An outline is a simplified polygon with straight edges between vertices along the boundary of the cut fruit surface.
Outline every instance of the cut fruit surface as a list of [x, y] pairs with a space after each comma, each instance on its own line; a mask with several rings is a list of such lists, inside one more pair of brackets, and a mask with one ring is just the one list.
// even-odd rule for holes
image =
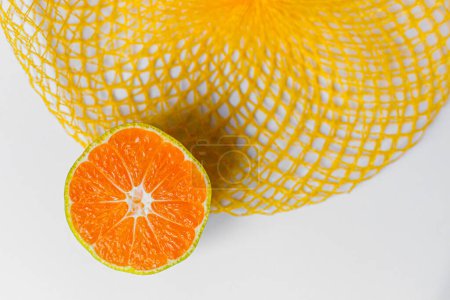
[[97, 141], [90, 145], [76, 162], [68, 174], [65, 190], [65, 206], [68, 223], [75, 236], [88, 251], [97, 259], [108, 266], [118, 270], [139, 274], [152, 274], [167, 268], [186, 258], [194, 249], [200, 237], [208, 216], [211, 196], [210, 182], [204, 169], [181, 144], [160, 130], [145, 124], [129, 124], [120, 126], [105, 134]]

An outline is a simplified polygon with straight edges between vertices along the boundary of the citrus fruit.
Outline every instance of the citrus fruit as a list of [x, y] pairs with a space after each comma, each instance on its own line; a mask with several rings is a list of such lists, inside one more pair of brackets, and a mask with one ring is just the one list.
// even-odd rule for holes
[[145, 124], [130, 124], [117, 127], [103, 135], [100, 139], [89, 146], [76, 162], [68, 174], [65, 189], [65, 206], [68, 223], [75, 236], [94, 257], [106, 265], [117, 270], [139, 274], [152, 274], [167, 268], [183, 260], [194, 250], [207, 220], [210, 205], [211, 191], [208, 177], [203, 168], [181, 144], [160, 130]]

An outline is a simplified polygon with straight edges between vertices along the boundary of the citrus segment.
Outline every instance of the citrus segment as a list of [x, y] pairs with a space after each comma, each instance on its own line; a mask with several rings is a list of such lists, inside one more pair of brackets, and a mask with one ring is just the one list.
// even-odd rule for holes
[[134, 185], [137, 186], [142, 182], [143, 176], [150, 162], [150, 159], [158, 149], [160, 147], [161, 139], [157, 134], [146, 130], [134, 128], [132, 129], [125, 129], [112, 136], [109, 142], [110, 145], [114, 146], [117, 151], [122, 157]]
[[162, 200], [171, 200], [176, 199], [191, 202], [201, 202], [206, 195], [206, 186], [205, 182], [202, 178], [201, 172], [196, 168], [194, 164], [188, 161], [185, 161], [180, 164], [179, 172], [170, 174], [167, 180], [163, 181], [154, 191], [155, 197]]
[[128, 264], [130, 249], [132, 244], [133, 234], [134, 220], [131, 218], [123, 218], [106, 231], [98, 240], [94, 245], [94, 248], [99, 257], [108, 262], [118, 266], [125, 266]]
[[180, 176], [183, 171], [189, 172], [189, 170], [184, 170], [182, 164], [185, 159], [183, 153], [174, 148], [167, 144], [162, 144], [151, 159], [151, 163], [147, 169], [143, 183], [146, 191], [149, 192], [155, 191], [158, 187], [167, 183], [174, 180]]
[[123, 160], [114, 148], [114, 147], [108, 144], [103, 144], [93, 149], [88, 158], [90, 162], [94, 163], [97, 168], [118, 187], [125, 191], [131, 189], [132, 187], [131, 179], [127, 169], [124, 164]]
[[116, 203], [112, 202], [87, 203], [83, 202], [76, 202], [71, 205], [71, 212], [74, 229], [82, 236], [84, 240], [90, 244], [96, 242], [101, 235], [111, 228], [121, 220], [127, 212], [127, 204], [123, 202]]
[[185, 227], [173, 222], [167, 220], [155, 214], [150, 214], [148, 218], [152, 228], [158, 238], [159, 243], [163, 251], [169, 259], [176, 259], [186, 252], [189, 247], [192, 243], [195, 236], [195, 231], [191, 228]]
[[194, 203], [190, 203], [182, 201], [157, 201], [152, 204], [152, 209], [159, 215], [169, 220], [184, 226], [191, 228], [198, 226], [201, 222], [204, 214], [204, 209], [202, 205]]
[[167, 263], [167, 257], [159, 245], [156, 237], [154, 232], [150, 228], [148, 224], [148, 219], [140, 218], [136, 220], [134, 231], [134, 239], [132, 247], [129, 258], [129, 264], [134, 268], [139, 270], [143, 270], [154, 269], [162, 266]]
[[107, 201], [125, 199], [125, 194], [121, 191], [103, 174], [96, 168], [92, 162], [87, 161], [80, 164], [80, 165], [76, 170], [73, 179], [70, 183], [70, 196], [72, 201], [77, 202], [79, 201], [84, 202], [88, 202]]
[[68, 222], [77, 239], [86, 247], [93, 256], [105, 264], [115, 269], [140, 274], [148, 274], [158, 272], [186, 258], [195, 248], [207, 219], [211, 195], [209, 179], [201, 166], [182, 145], [169, 136], [155, 128], [144, 124], [129, 124], [117, 128], [107, 133], [89, 147], [77, 161], [67, 176], [65, 199]]

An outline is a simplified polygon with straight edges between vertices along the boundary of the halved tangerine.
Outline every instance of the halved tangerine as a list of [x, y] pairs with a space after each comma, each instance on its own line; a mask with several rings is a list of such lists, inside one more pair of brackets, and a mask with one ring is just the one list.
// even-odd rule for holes
[[146, 124], [129, 124], [118, 127], [103, 135], [100, 139], [89, 146], [76, 162], [68, 174], [65, 189], [65, 206], [68, 223], [75, 236], [86, 249], [97, 259], [106, 265], [117, 270], [139, 274], [152, 274], [167, 268], [183, 260], [194, 250], [206, 223], [210, 207], [211, 189], [208, 177], [204, 169], [179, 142], [158, 129]]

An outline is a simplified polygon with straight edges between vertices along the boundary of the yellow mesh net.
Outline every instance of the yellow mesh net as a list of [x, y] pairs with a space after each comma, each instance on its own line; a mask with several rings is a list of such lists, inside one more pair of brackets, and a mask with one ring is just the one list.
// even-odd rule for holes
[[34, 88], [68, 133], [84, 146], [111, 127], [127, 122], [141, 121], [156, 125], [179, 139], [203, 162], [212, 180], [214, 189], [212, 211], [243, 215], [255, 213], [270, 214], [322, 201], [331, 195], [350, 191], [355, 185], [371, 177], [414, 145], [449, 97], [450, 4], [448, 0], [370, 0], [157, 0], [145, 1], [71, 0], [57, 1], [7, 0], [0, 3], [0, 19], [4, 32]]

